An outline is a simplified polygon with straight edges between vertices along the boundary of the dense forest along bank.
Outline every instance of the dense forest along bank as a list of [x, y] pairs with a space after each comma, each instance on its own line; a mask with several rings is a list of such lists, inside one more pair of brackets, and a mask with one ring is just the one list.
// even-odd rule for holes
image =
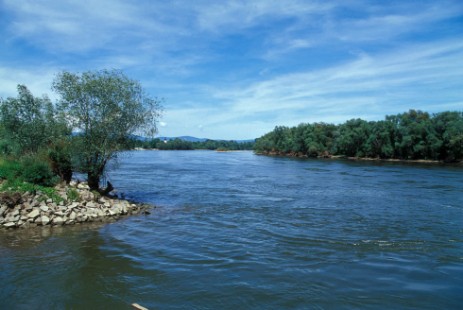
[[449, 162], [459, 162], [463, 160], [463, 113], [455, 111], [440, 112], [432, 115], [422, 111], [411, 110], [401, 114], [386, 116], [384, 121], [367, 121], [359, 119], [352, 119], [338, 125], [325, 123], [303, 123], [295, 127], [278, 126], [272, 131], [255, 140], [254, 150], [259, 153], [286, 155], [290, 156], [325, 157], [338, 156], [352, 158], [406, 160], [419, 160]]

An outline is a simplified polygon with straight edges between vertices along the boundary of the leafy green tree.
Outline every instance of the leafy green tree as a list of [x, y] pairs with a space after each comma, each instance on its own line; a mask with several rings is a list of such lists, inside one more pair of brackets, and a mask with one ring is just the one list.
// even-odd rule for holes
[[161, 108], [159, 100], [154, 99], [147, 95], [138, 81], [130, 79], [119, 70], [104, 71], [91, 71], [78, 74], [65, 71], [58, 74], [53, 83], [53, 88], [61, 97], [59, 108], [66, 114], [68, 122], [77, 134], [73, 139], [72, 152], [74, 159], [74, 165], [77, 170], [87, 174], [89, 187], [93, 190], [100, 190], [100, 180], [105, 171], [108, 161], [117, 157], [118, 152], [126, 148], [127, 142], [133, 134], [142, 132], [148, 136], [153, 136], [156, 131], [156, 123], [160, 115]]
[[340, 125], [337, 133], [336, 142], [335, 146], [337, 154], [340, 154], [350, 156], [356, 156], [361, 157], [365, 156], [366, 150], [365, 142], [366, 142], [370, 134], [370, 128], [368, 122], [360, 119], [352, 119], [341, 125]]
[[433, 126], [435, 130], [437, 139], [441, 142], [439, 151], [440, 159], [451, 162], [463, 158], [463, 113], [459, 112], [443, 112], [435, 115], [433, 119]]
[[72, 176], [72, 168], [70, 165], [70, 154], [67, 147], [69, 143], [70, 131], [62, 114], [57, 111], [49, 99], [45, 96], [41, 98], [34, 97], [25, 85], [18, 85], [18, 98], [9, 98], [0, 101], [0, 113], [1, 135], [2, 142], [1, 147], [2, 154], [9, 154], [18, 157], [37, 157], [36, 160], [43, 161], [42, 166], [49, 165], [54, 173], [62, 178], [61, 179], [68, 182]]
[[12, 146], [12, 150], [16, 155], [20, 155], [37, 153], [39, 149], [49, 144], [64, 132], [58, 130], [58, 126], [65, 131], [65, 125], [56, 121], [54, 108], [50, 100], [45, 96], [41, 98], [34, 97], [25, 85], [18, 85], [18, 94], [17, 98], [8, 98], [5, 100], [0, 100], [0, 120], [2, 127], [2, 139], [6, 140]]

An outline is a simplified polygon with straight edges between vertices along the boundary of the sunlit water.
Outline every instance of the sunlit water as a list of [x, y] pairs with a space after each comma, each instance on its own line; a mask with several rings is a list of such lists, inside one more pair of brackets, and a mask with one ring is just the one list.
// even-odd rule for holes
[[461, 309], [463, 302], [463, 169], [459, 167], [432, 166], [322, 160], [302, 160], [257, 156], [249, 152], [220, 153], [205, 151], [139, 151], [123, 157], [118, 168], [110, 173], [110, 179], [119, 192], [130, 198], [159, 205], [149, 215], [130, 217], [115, 223], [23, 231], [0, 231], [0, 309], [129, 309], [131, 303], [136, 302], [151, 309], [377, 309]]

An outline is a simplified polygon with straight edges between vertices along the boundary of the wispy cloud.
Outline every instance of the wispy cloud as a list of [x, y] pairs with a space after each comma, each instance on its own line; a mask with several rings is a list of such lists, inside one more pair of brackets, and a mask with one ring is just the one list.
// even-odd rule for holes
[[180, 0], [166, 1], [140, 0], [134, 1], [112, 0], [91, 1], [62, 0], [22, 1], [4, 0], [2, 4], [3, 22], [0, 44], [0, 96], [15, 95], [17, 83], [24, 83], [37, 95], [48, 93], [54, 74], [63, 69], [79, 72], [104, 68], [119, 68], [141, 81], [150, 92], [166, 99], [165, 123], [170, 125], [161, 128], [166, 134], [179, 135], [196, 133], [219, 138], [248, 138], [257, 136], [279, 124], [294, 124], [305, 121], [320, 121], [339, 122], [351, 117], [380, 118], [385, 114], [401, 112], [410, 108], [420, 108], [435, 111], [458, 106], [462, 102], [463, 50], [461, 35], [463, 2], [455, 0], [409, 2], [403, 1], [374, 2], [361, 0], [310, 1], [302, 0], [274, 1], [264, 0], [242, 1]]

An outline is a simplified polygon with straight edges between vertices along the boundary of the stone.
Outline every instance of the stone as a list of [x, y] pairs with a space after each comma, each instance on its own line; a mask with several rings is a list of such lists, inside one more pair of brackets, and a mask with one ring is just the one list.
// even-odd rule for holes
[[53, 220], [53, 223], [57, 225], [62, 225], [65, 221], [62, 217], [58, 216], [59, 217], [55, 217]]
[[2, 205], [0, 208], [0, 216], [4, 214], [8, 208], [6, 205]]
[[32, 208], [40, 205], [39, 201], [37, 199], [33, 199], [31, 203], [30, 204], [30, 205]]
[[24, 205], [24, 210], [28, 211], [28, 212], [32, 211], [32, 207], [30, 203], [28, 202], [27, 201]]
[[88, 190], [89, 188], [89, 186], [87, 184], [83, 183], [79, 183], [77, 186], [78, 189], [83, 189]]
[[63, 217], [64, 215], [64, 213], [60, 211], [57, 211], [53, 213], [57, 216]]
[[11, 216], [15, 217], [19, 217], [20, 215], [20, 213], [18, 209], [14, 209], [14, 210], [11, 214]]
[[73, 220], [72, 221], [76, 219], [77, 216], [75, 212], [72, 211], [69, 215], [69, 220]]
[[46, 203], [51, 203], [54, 201], [50, 198], [49, 197], [46, 201]]
[[88, 203], [87, 201], [86, 207], [91, 208], [95, 208], [96, 206], [94, 202], [93, 201], [89, 201]]
[[8, 228], [13, 227], [17, 226], [16, 225], [16, 223], [12, 222], [8, 222], [4, 224], [3, 225], [3, 226]]
[[40, 208], [40, 210], [44, 212], [48, 212], [49, 211], [49, 207], [46, 205], [41, 205]]
[[42, 217], [41, 215], [41, 221], [42, 225], [46, 225], [50, 222], [50, 218], [47, 216], [43, 215]]
[[37, 208], [33, 210], [27, 215], [30, 218], [34, 219], [40, 215], [40, 213], [38, 209]]
[[108, 203], [107, 200], [104, 204], [104, 206], [108, 208], [112, 206], [111, 205], [109, 201]]

